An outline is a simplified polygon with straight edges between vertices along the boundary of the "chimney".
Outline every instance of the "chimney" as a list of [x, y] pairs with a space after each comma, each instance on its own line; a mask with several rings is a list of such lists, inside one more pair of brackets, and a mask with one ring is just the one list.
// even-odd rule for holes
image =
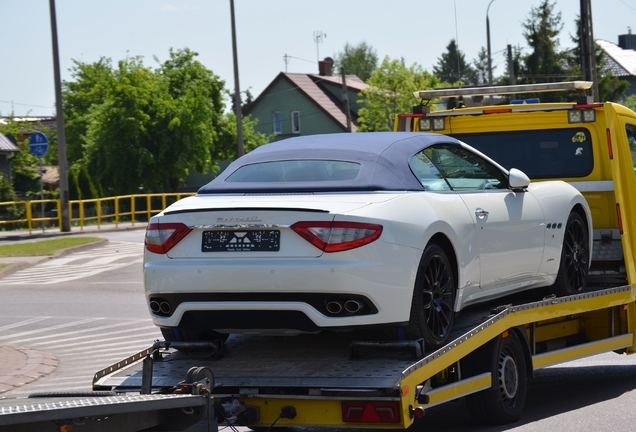
[[623, 49], [629, 49], [636, 50], [636, 35], [633, 35], [631, 31], [631, 27], [628, 27], [628, 34], [624, 35], [619, 35], [619, 41], [618, 46]]
[[323, 61], [319, 61], [319, 75], [324, 76], [332, 76], [332, 73], [333, 59], [329, 57], [326, 57]]

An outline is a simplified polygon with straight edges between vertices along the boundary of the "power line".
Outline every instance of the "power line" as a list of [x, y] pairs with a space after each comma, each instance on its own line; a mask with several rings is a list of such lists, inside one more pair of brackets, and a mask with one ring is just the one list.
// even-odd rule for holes
[[636, 8], [633, 7], [628, 5], [624, 0], [618, 0], [624, 5], [630, 9], [635, 10], [636, 10]]
[[37, 107], [48, 108], [52, 108], [52, 106], [42, 106], [38, 105], [30, 104], [19, 103], [11, 101], [0, 100], [0, 103], [9, 103], [14, 105], [27, 106]]

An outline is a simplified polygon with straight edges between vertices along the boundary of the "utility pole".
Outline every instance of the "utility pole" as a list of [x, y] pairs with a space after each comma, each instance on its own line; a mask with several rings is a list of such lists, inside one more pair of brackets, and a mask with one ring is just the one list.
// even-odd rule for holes
[[285, 73], [287, 73], [287, 66], [290, 60], [290, 55], [289, 57], [286, 53], [283, 57], [283, 59], [285, 63]]
[[593, 100], [598, 102], [600, 98], [598, 86], [598, 82], [595, 52], [595, 45], [593, 31], [591, 4], [591, 0], [580, 0], [580, 19], [581, 23], [580, 34], [581, 66], [584, 80], [593, 82], [592, 92], [593, 94]]
[[[514, 68], [511, 44], [507, 44], [507, 54], [509, 73], [509, 77], [510, 85], [514, 85], [515, 83]], [[516, 95], [511, 95], [511, 100], [512, 100], [516, 99]]]
[[242, 128], [242, 112], [240, 90], [238, 64], [237, 54], [236, 31], [235, 24], [234, 1], [230, 0], [231, 12], [232, 43], [233, 55], [234, 78], [235, 84], [234, 100], [235, 108], [235, 113], [237, 125], [237, 154], [239, 158], [244, 155], [243, 129]]
[[[489, 14], [489, 9], [491, 5], [495, 0], [491, 0], [487, 7], [486, 20], [487, 34], [488, 68], [488, 82], [489, 86], [493, 86], [492, 66], [491, 43], [490, 35]], [[490, 105], [494, 104], [493, 103], [493, 97], [492, 94], [489, 98]]]
[[55, 0], [49, 0], [51, 25], [53, 58], [54, 68], [54, 77], [56, 101], [56, 119], [58, 154], [58, 167], [60, 179], [60, 183], [61, 221], [61, 232], [70, 232], [69, 199], [68, 174], [67, 164], [66, 147], [65, 127], [62, 96], [58, 42], [55, 7]]
[[351, 125], [351, 117], [349, 100], [348, 95], [348, 91], [346, 83], [346, 77], [344, 68], [341, 68], [342, 84], [343, 99], [345, 108], [346, 119], [347, 123], [347, 132], [352, 132]]

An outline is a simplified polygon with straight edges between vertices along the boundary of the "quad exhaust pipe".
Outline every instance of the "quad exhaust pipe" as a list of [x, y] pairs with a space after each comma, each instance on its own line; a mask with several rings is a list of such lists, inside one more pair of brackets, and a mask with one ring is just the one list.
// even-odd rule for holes
[[170, 315], [172, 311], [172, 307], [168, 301], [161, 299], [152, 299], [149, 304], [149, 306], [152, 312], [159, 315]]
[[358, 313], [363, 309], [364, 305], [361, 301], [354, 299], [350, 299], [345, 301], [337, 300], [328, 300], [325, 305], [327, 312], [332, 315], [339, 315], [344, 312], [348, 315], [352, 315]]

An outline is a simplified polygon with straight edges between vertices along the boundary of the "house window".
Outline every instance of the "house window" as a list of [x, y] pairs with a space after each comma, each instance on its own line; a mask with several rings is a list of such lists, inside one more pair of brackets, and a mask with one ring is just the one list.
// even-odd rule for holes
[[291, 114], [291, 125], [292, 133], [297, 134], [301, 133], [300, 132], [300, 115], [299, 111], [292, 111]]
[[273, 132], [278, 135], [282, 134], [282, 116], [280, 111], [276, 111], [274, 112], [273, 113]]

